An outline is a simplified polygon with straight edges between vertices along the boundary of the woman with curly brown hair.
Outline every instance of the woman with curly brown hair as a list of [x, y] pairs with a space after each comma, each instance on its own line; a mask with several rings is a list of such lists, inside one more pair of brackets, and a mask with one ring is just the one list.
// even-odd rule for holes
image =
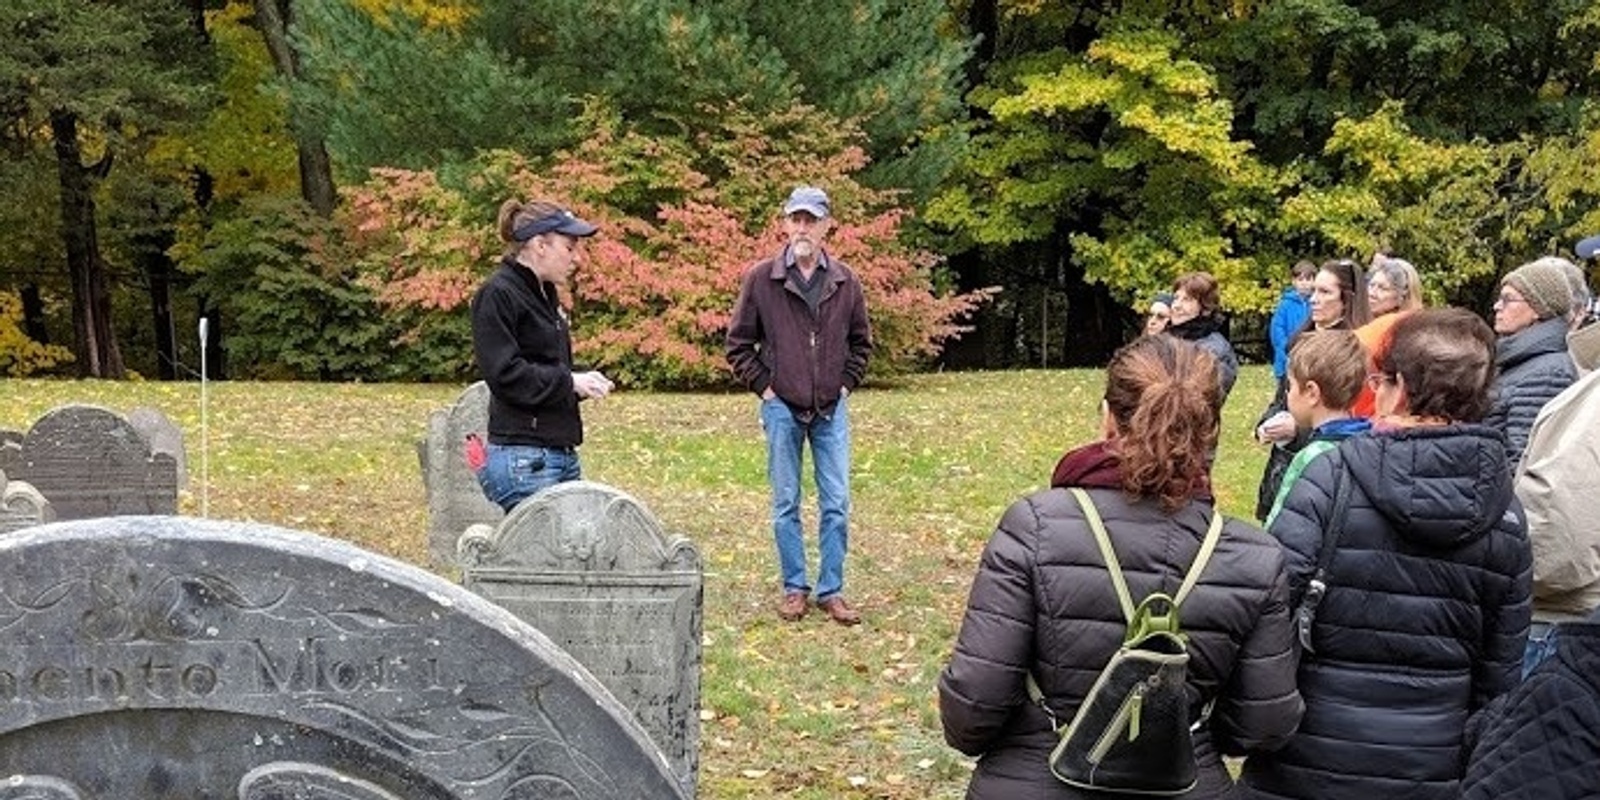
[[[1083, 489], [1099, 512], [1133, 598], [1176, 591], [1196, 558], [1216, 510], [1209, 483], [1209, 456], [1217, 444], [1222, 393], [1214, 358], [1197, 347], [1168, 335], [1144, 336], [1119, 350], [1109, 365], [1102, 411], [1103, 439], [1068, 452], [1056, 467], [1050, 489], [1022, 498], [1006, 511], [982, 555], [953, 657], [939, 680], [940, 710], [947, 742], [980, 760], [968, 789], [968, 798], [1057, 798], [1106, 796], [1065, 786], [1053, 777], [1047, 761], [1059, 738], [1050, 720], [1070, 720], [1106, 663], [1122, 643], [1127, 624], [1091, 526], [1069, 489]], [[1230, 519], [1180, 612], [1191, 655], [1187, 680], [1199, 781], [1185, 797], [1220, 797], [1231, 783], [1219, 757], [1275, 747], [1288, 738], [1300, 716], [1281, 550], [1258, 529]], [[1025, 687], [1031, 673], [1042, 697], [1030, 703]]]

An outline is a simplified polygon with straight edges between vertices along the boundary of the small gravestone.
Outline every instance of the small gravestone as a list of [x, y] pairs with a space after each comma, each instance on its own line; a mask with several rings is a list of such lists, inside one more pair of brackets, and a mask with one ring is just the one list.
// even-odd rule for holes
[[124, 517], [42, 525], [0, 537], [0, 777], [0, 798], [208, 798], [250, 800], [534, 800], [650, 800], [685, 797], [665, 758], [623, 707], [576, 661], [508, 612], [432, 574], [334, 540], [262, 525], [163, 517]]
[[464, 586], [501, 605], [545, 633], [592, 672], [636, 716], [672, 762], [687, 793], [693, 795], [698, 762], [702, 611], [702, 565], [693, 545], [681, 536], [667, 537], [651, 514], [634, 498], [602, 484], [578, 481], [547, 488], [519, 505], [496, 529], [477, 525], [462, 536], [460, 544]]
[[487, 417], [490, 394], [486, 384], [480, 381], [469, 386], [448, 410], [435, 411], [429, 418], [427, 438], [419, 451], [428, 506], [429, 531], [428, 535], [429, 557], [436, 566], [450, 566], [456, 563], [456, 542], [466, 529], [475, 524], [495, 525], [507, 516], [498, 505], [488, 500], [464, 456], [464, 445], [467, 434], [474, 433], [487, 443]]
[[8, 533], [19, 529], [53, 521], [56, 517], [48, 501], [30, 484], [20, 481], [9, 481], [4, 472], [0, 470], [0, 534]]
[[52, 410], [34, 424], [22, 441], [19, 463], [14, 478], [30, 483], [51, 502], [58, 519], [67, 520], [123, 515], [176, 513], [177, 501], [177, 473], [175, 459], [164, 453], [153, 452], [148, 441], [126, 419], [106, 409], [87, 405], [69, 405]]
[[127, 420], [148, 442], [153, 453], [164, 454], [171, 457], [175, 464], [177, 485], [181, 488], [186, 487], [188, 483], [183, 433], [179, 427], [163, 413], [157, 409], [149, 407], [139, 407], [128, 412]]

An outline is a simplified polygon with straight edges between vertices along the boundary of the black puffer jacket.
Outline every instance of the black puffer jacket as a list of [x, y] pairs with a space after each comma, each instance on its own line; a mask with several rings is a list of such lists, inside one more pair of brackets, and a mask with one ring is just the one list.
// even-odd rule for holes
[[1507, 438], [1510, 467], [1513, 475], [1526, 447], [1529, 431], [1540, 409], [1578, 378], [1566, 345], [1567, 319], [1560, 317], [1541, 321], [1519, 332], [1498, 340], [1496, 358], [1499, 373], [1494, 386], [1494, 401], [1485, 423], [1502, 431]]
[[1455, 798], [1463, 764], [1462, 737], [1468, 716], [1517, 684], [1530, 615], [1531, 555], [1520, 507], [1514, 503], [1502, 435], [1486, 426], [1466, 424], [1381, 431], [1344, 441], [1336, 452], [1314, 460], [1295, 484], [1271, 529], [1285, 549], [1294, 603], [1298, 603], [1311, 576], [1332, 510], [1336, 471], [1345, 470], [1352, 497], [1312, 633], [1313, 652], [1302, 659], [1298, 682], [1307, 706], [1299, 731], [1281, 751], [1246, 761], [1243, 797], [1381, 800]]
[[1557, 651], [1515, 691], [1499, 699], [1473, 721], [1472, 731], [1477, 738], [1462, 786], [1462, 800], [1577, 800], [1600, 797], [1600, 765], [1595, 764], [1600, 748], [1600, 613], [1585, 623], [1565, 623], [1558, 627]]
[[[1044, 713], [1026, 697], [1025, 677], [1032, 669], [1053, 712], [1065, 724], [1123, 638], [1126, 626], [1101, 554], [1074, 498], [1064, 489], [1050, 489], [1025, 498], [1008, 509], [983, 554], [954, 654], [938, 683], [945, 740], [964, 753], [981, 756], [967, 797], [1018, 800], [1034, 798], [1108, 797], [1102, 793], [1079, 792], [1055, 780], [1046, 759], [1057, 740]], [[1181, 609], [1180, 620], [1190, 639], [1190, 683], [1198, 710], [1205, 701], [1217, 698], [1208, 735], [1196, 742], [1202, 770], [1200, 785], [1189, 797], [1220, 797], [1230, 783], [1215, 751], [1238, 753], [1279, 745], [1293, 730], [1303, 707], [1294, 686], [1294, 662], [1281, 551], [1262, 531], [1230, 520], [1200, 581]], [[1209, 504], [1195, 501], [1168, 516], [1155, 501], [1132, 501], [1118, 489], [1090, 489], [1090, 493], [1107, 528], [1135, 600], [1155, 591], [1176, 592], [1199, 547], [1213, 512]]]

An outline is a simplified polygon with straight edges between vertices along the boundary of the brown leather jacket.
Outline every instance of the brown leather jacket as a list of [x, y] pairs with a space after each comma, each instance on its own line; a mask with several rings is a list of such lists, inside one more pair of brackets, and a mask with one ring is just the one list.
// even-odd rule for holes
[[[981, 756], [966, 797], [1019, 799], [1103, 796], [1078, 792], [1053, 778], [1046, 761], [1057, 740], [1044, 713], [1028, 699], [1024, 679], [1031, 670], [1059, 723], [1067, 723], [1127, 630], [1100, 552], [1076, 502], [1065, 489], [1049, 489], [1020, 500], [1006, 511], [982, 556], [952, 659], [939, 679], [940, 708], [946, 741], [965, 754]], [[1281, 746], [1295, 729], [1304, 708], [1295, 685], [1296, 660], [1283, 557], [1278, 544], [1261, 531], [1240, 521], [1228, 521], [1214, 553], [1179, 617], [1190, 642], [1189, 678], [1197, 719], [1204, 704], [1216, 700], [1209, 724], [1197, 733], [1196, 748], [1201, 768], [1200, 785], [1186, 797], [1220, 797], [1231, 783], [1217, 754], [1239, 754]], [[1108, 531], [1135, 600], [1155, 591], [1175, 593], [1199, 548], [1213, 512], [1209, 503], [1194, 501], [1168, 516], [1154, 500], [1133, 500], [1117, 489], [1088, 489]]]
[[726, 355], [736, 378], [759, 396], [769, 387], [792, 408], [801, 413], [830, 413], [843, 388], [853, 390], [862, 382], [872, 347], [871, 334], [862, 287], [853, 272], [843, 263], [824, 255], [822, 295], [814, 315], [799, 288], [788, 276], [785, 253], [753, 265], [744, 276], [726, 339]]

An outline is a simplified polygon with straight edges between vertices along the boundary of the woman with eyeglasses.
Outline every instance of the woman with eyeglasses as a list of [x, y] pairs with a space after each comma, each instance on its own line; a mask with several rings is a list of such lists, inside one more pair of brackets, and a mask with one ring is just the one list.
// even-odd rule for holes
[[568, 316], [559, 294], [583, 256], [582, 241], [596, 233], [596, 227], [552, 202], [509, 200], [500, 207], [497, 232], [505, 245], [499, 265], [474, 296], [471, 307], [474, 354], [490, 395], [485, 460], [474, 467], [487, 498], [509, 512], [522, 500], [549, 486], [582, 478], [576, 447], [584, 440], [579, 400], [606, 397], [614, 384], [598, 371], [574, 371]]
[[1573, 309], [1573, 291], [1566, 272], [1571, 263], [1556, 257], [1545, 257], [1520, 266], [1503, 277], [1494, 307], [1494, 329], [1498, 336], [1496, 362], [1499, 373], [1494, 389], [1495, 401], [1485, 421], [1503, 432], [1508, 442], [1511, 469], [1514, 473], [1527, 442], [1528, 432], [1542, 407], [1576, 380], [1577, 374], [1565, 344]]
[[[1373, 360], [1386, 344], [1386, 337], [1395, 323], [1406, 314], [1423, 307], [1422, 288], [1419, 275], [1415, 267], [1408, 261], [1381, 253], [1375, 255], [1367, 279], [1367, 295], [1371, 320], [1355, 329], [1357, 336]], [[1375, 412], [1375, 395], [1368, 389], [1359, 394], [1352, 409], [1354, 416], [1371, 418]]]
[[[1367, 282], [1361, 266], [1349, 258], [1323, 262], [1313, 279], [1310, 301], [1310, 316], [1301, 332], [1313, 330], [1356, 330], [1371, 320], [1366, 291]], [[1254, 434], [1258, 443], [1272, 445], [1258, 489], [1256, 518], [1264, 520], [1273, 506], [1286, 471], [1294, 456], [1308, 441], [1308, 432], [1299, 431], [1287, 405], [1287, 383], [1280, 383], [1274, 397], [1260, 417]], [[1363, 386], [1362, 392], [1371, 392]]]
[[1253, 798], [1454, 800], [1458, 795], [1468, 717], [1517, 684], [1530, 615], [1531, 557], [1524, 518], [1514, 502], [1503, 437], [1480, 421], [1490, 406], [1489, 388], [1494, 370], [1494, 334], [1480, 317], [1461, 308], [1417, 310], [1397, 322], [1373, 375], [1379, 415], [1370, 434], [1343, 440], [1337, 449], [1309, 463], [1268, 530], [1284, 548], [1301, 647], [1297, 683], [1307, 706], [1298, 730], [1281, 751], [1251, 756], [1243, 766], [1239, 796]]

